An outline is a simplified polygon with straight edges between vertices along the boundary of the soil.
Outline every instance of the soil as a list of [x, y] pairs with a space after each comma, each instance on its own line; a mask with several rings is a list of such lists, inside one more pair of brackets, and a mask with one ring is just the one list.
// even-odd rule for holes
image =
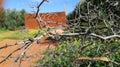
[[[51, 48], [55, 48], [58, 44], [58, 42], [54, 41], [52, 41], [46, 40], [48, 36], [43, 37], [40, 41], [40, 44], [34, 43], [33, 44], [27, 51], [25, 56], [29, 56], [29, 58], [25, 58], [22, 60], [22, 64], [21, 67], [33, 67], [36, 63], [35, 62], [39, 59], [41, 59], [44, 55], [43, 56], [41, 52], [43, 52], [43, 51], [48, 49]], [[9, 59], [4, 62], [5, 63], [0, 64], [0, 67], [18, 67], [19, 63], [20, 62], [14, 62], [15, 58], [9, 58]], [[17, 46], [13, 46], [0, 50], [0, 56], [7, 56], [7, 55], [22, 45], [15, 45]], [[22, 41], [20, 40], [16, 40], [7, 39], [0, 41], [0, 47], [3, 46], [7, 44], [16, 44], [14, 43]], [[52, 31], [50, 32], [53, 33], [62, 34], [63, 32], [63, 30], [59, 29], [58, 28], [55, 32], [54, 30]], [[15, 53], [11, 56], [13, 57], [18, 56], [21, 51], [19, 51]], [[14, 31], [10, 32], [6, 32], [2, 34], [5, 34], [14, 33], [12, 32]], [[4, 59], [5, 58], [2, 58], [0, 57], [0, 61]]]
[[[34, 43], [33, 46], [30, 47], [28, 51], [27, 49], [26, 56], [31, 56], [29, 58], [25, 58], [22, 60], [22, 64], [21, 67], [31, 67], [35, 65], [35, 61], [38, 59], [42, 58], [43, 56], [43, 55], [39, 53], [45, 50], [49, 48], [47, 47], [51, 48], [52, 46], [52, 48], [56, 47], [57, 43], [52, 41], [49, 41], [45, 40], [46, 38], [45, 36], [43, 39], [42, 37], [41, 44], [38, 44]], [[18, 67], [19, 62], [14, 62], [15, 58], [9, 58], [9, 59], [4, 62], [5, 63], [0, 64], [0, 67]], [[6, 56], [11, 52], [17, 48], [21, 46], [22, 45], [16, 45], [18, 46], [14, 46], [7, 48], [6, 48], [2, 50], [0, 50], [0, 56]], [[14, 44], [16, 42], [22, 41], [20, 40], [13, 40], [7, 39], [0, 42], [0, 47], [6, 44]], [[11, 56], [19, 56], [17, 55], [21, 52], [19, 51], [14, 54]], [[3, 59], [5, 58], [0, 58], [0, 61]]]

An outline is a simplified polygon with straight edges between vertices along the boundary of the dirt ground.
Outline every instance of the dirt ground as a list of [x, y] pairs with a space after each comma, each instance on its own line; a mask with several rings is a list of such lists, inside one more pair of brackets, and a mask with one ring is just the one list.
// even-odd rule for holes
[[[42, 51], [48, 49], [48, 47], [52, 48], [50, 47], [55, 47], [56, 45], [56, 43], [54, 42], [44, 40], [47, 38], [42, 38], [41, 43], [42, 44], [38, 44], [34, 43], [33, 46], [32, 45], [28, 51], [27, 49], [26, 56], [30, 56], [30, 58], [24, 58], [22, 62], [22, 66], [20, 67], [31, 67], [35, 65], [35, 62], [36, 60], [41, 58], [42, 57], [44, 56], [39, 53]], [[14, 62], [14, 59], [16, 58], [11, 58], [9, 59], [5, 62], [1, 64], [0, 63], [0, 67], [18, 67], [19, 62], [17, 63]], [[11, 47], [1, 50], [0, 51], [0, 56], [6, 56], [15, 49], [21, 45], [17, 45], [19, 46], [15, 46]], [[21, 40], [13, 40], [7, 39], [0, 42], [0, 47], [6, 44], [12, 44], [16, 42], [19, 42]], [[17, 55], [21, 52], [19, 51], [17, 52], [13, 55], [11, 56], [19, 56]], [[0, 62], [2, 59], [4, 58], [0, 58]]]
[[[42, 58], [43, 56], [43, 55], [39, 53], [49, 48], [55, 48], [56, 47], [58, 43], [54, 41], [50, 41], [46, 40], [47, 36], [43, 37], [40, 41], [40, 44], [38, 44], [34, 43], [33, 46], [30, 47], [28, 51], [27, 49], [26, 56], [29, 56], [29, 58], [25, 58], [22, 60], [22, 64], [21, 67], [33, 67], [35, 65], [35, 61], [38, 59]], [[9, 58], [9, 59], [4, 62], [5, 63], [0, 64], [0, 67], [18, 67], [19, 63], [19, 62], [16, 63], [14, 62], [15, 58]], [[5, 56], [6, 56], [17, 48], [21, 46], [22, 45], [16, 45], [18, 46], [14, 46], [0, 50], [0, 56]], [[20, 40], [16, 40], [6, 39], [2, 41], [0, 41], [0, 47], [5, 45], [8, 44], [16, 44], [14, 43], [22, 41]], [[53, 33], [62, 34], [63, 32], [63, 30], [59, 29], [51, 31]], [[15, 53], [11, 56], [13, 57], [18, 56], [21, 51], [19, 51]], [[14, 33], [12, 32], [6, 32], [3, 34]], [[0, 61], [4, 59], [5, 58], [2, 58], [0, 57]]]

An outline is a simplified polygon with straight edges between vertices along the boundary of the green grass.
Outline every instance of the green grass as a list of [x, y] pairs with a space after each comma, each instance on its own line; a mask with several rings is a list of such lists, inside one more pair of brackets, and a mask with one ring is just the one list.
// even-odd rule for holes
[[[4, 32], [0, 33], [0, 41], [6, 39], [10, 39], [21, 40], [26, 39], [30, 37], [32, 37], [36, 34], [37, 30], [19, 30], [11, 33], [8, 32], [10, 31], [6, 31], [9, 33], [7, 34], [2, 33]], [[43, 34], [44, 32], [45, 31], [40, 31], [40, 34]]]
[[0, 29], [0, 34], [8, 31], [9, 30], [4, 29]]

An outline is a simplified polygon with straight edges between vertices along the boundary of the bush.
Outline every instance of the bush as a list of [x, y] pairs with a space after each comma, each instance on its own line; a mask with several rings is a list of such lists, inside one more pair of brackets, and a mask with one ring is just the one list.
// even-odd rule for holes
[[[77, 61], [74, 59], [81, 57], [106, 57], [113, 61], [120, 62], [120, 45], [119, 47], [120, 40], [116, 39], [114, 40], [104, 41], [104, 42], [100, 40], [97, 40], [85, 47], [82, 47], [84, 46], [80, 44], [81, 42], [81, 40], [74, 39], [74, 43], [73, 41], [65, 42], [61, 44], [55, 49], [51, 49], [44, 52], [45, 55], [43, 59], [42, 60], [38, 60], [37, 63], [41, 65], [39, 66], [46, 67], [88, 67], [86, 66], [95, 67], [119, 67], [119, 65], [116, 65], [115, 63], [109, 62], [99, 61], [95, 60], [97, 61], [87, 60], [81, 60]], [[90, 41], [86, 41], [87, 44]]]

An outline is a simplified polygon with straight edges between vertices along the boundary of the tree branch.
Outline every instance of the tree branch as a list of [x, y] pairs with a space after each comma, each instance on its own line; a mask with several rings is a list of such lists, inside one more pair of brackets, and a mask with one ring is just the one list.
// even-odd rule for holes
[[106, 57], [81, 57], [77, 58], [73, 61], [78, 61], [85, 60], [98, 61], [110, 62], [115, 64], [120, 65], [120, 63], [113, 61]]

